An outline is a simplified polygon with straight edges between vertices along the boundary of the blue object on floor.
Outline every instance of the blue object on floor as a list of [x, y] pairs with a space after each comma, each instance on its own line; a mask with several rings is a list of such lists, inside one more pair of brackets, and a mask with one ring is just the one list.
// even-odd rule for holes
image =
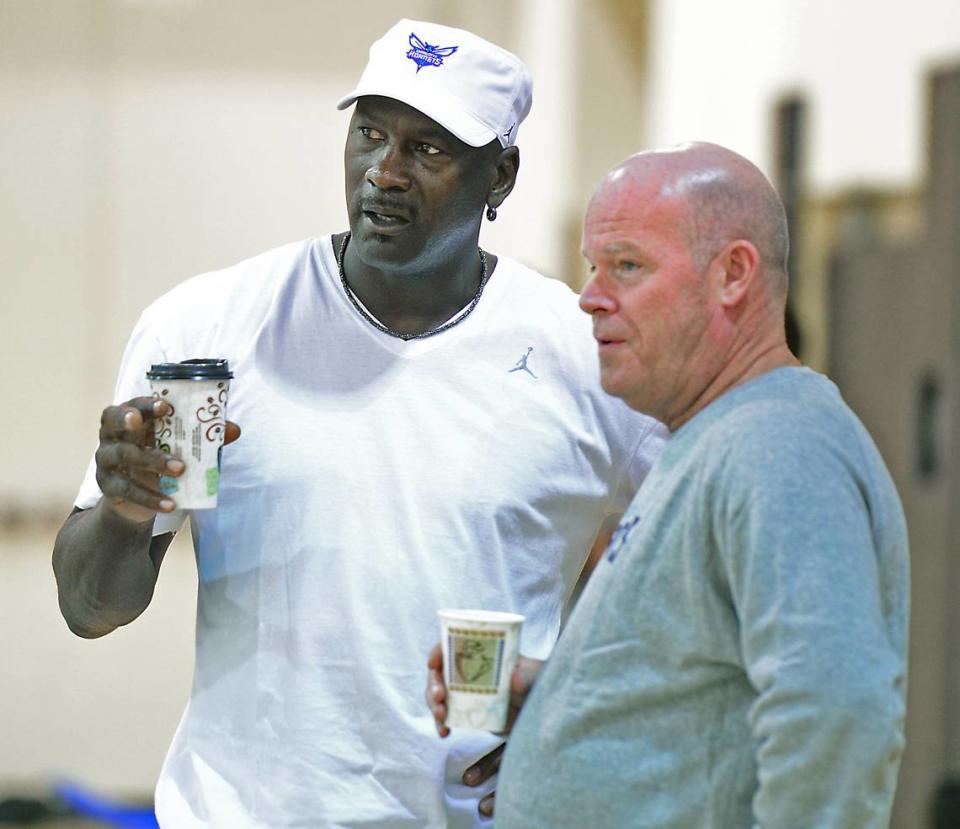
[[54, 790], [78, 815], [102, 821], [118, 829], [160, 829], [152, 807], [134, 807], [109, 801], [72, 782], [62, 781], [55, 785]]

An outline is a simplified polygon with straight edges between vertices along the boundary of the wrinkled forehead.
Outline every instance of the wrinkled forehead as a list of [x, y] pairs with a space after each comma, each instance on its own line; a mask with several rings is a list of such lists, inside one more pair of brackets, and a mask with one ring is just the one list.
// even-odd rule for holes
[[673, 179], [665, 178], [655, 169], [646, 174], [635, 169], [619, 168], [610, 173], [596, 190], [588, 205], [585, 221], [585, 226], [599, 226], [615, 223], [621, 225], [645, 222], [669, 216], [678, 217], [687, 211], [686, 188], [678, 187]]
[[645, 175], [636, 170], [621, 169], [612, 172], [595, 192], [585, 213], [582, 246], [582, 250], [590, 258], [606, 255], [614, 255], [629, 248], [638, 252], [666, 245], [686, 246], [689, 242], [693, 221], [685, 189], [675, 187], [675, 179], [663, 177], [656, 169]]

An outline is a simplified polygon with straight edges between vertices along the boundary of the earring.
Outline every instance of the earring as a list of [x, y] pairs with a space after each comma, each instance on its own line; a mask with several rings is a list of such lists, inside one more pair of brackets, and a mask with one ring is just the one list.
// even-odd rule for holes
[[497, 211], [495, 207], [488, 206], [486, 213], [487, 219], [492, 222], [496, 220], [497, 216]]

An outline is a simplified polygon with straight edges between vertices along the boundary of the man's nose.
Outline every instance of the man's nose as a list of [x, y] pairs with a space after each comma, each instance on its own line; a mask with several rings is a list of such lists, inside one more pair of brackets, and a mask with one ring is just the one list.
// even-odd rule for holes
[[367, 171], [366, 180], [374, 186], [382, 190], [406, 190], [410, 184], [410, 180], [406, 165], [401, 153], [394, 147], [385, 146], [383, 151], [374, 161]]
[[579, 305], [582, 310], [591, 315], [599, 311], [613, 312], [616, 307], [615, 301], [604, 290], [599, 275], [599, 271], [595, 271], [580, 293]]

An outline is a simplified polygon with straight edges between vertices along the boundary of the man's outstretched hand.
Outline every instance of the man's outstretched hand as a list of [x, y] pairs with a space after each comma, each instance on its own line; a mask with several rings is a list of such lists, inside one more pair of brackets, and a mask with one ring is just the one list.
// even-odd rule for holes
[[[183, 473], [184, 465], [182, 461], [155, 447], [154, 428], [156, 421], [172, 411], [168, 403], [152, 397], [139, 397], [104, 409], [101, 417], [100, 443], [96, 453], [96, 478], [104, 497], [104, 502], [112, 512], [133, 523], [140, 523], [153, 519], [157, 513], [169, 512], [176, 508], [175, 501], [160, 490], [159, 477], [163, 475], [178, 477]], [[240, 427], [228, 420], [225, 425], [225, 445], [234, 441], [240, 436]]]
[[[431, 651], [427, 661], [428, 673], [426, 692], [426, 702], [434, 717], [436, 729], [440, 737], [445, 737], [451, 732], [444, 722], [447, 715], [446, 697], [447, 691], [443, 676], [443, 659], [441, 646], [438, 642]], [[510, 703], [504, 735], [509, 733], [545, 661], [520, 656], [511, 675], [510, 688]], [[497, 773], [506, 743], [504, 742], [466, 769], [462, 778], [465, 785], [478, 786]], [[495, 791], [492, 791], [479, 802], [479, 813], [488, 818], [494, 814]]]

